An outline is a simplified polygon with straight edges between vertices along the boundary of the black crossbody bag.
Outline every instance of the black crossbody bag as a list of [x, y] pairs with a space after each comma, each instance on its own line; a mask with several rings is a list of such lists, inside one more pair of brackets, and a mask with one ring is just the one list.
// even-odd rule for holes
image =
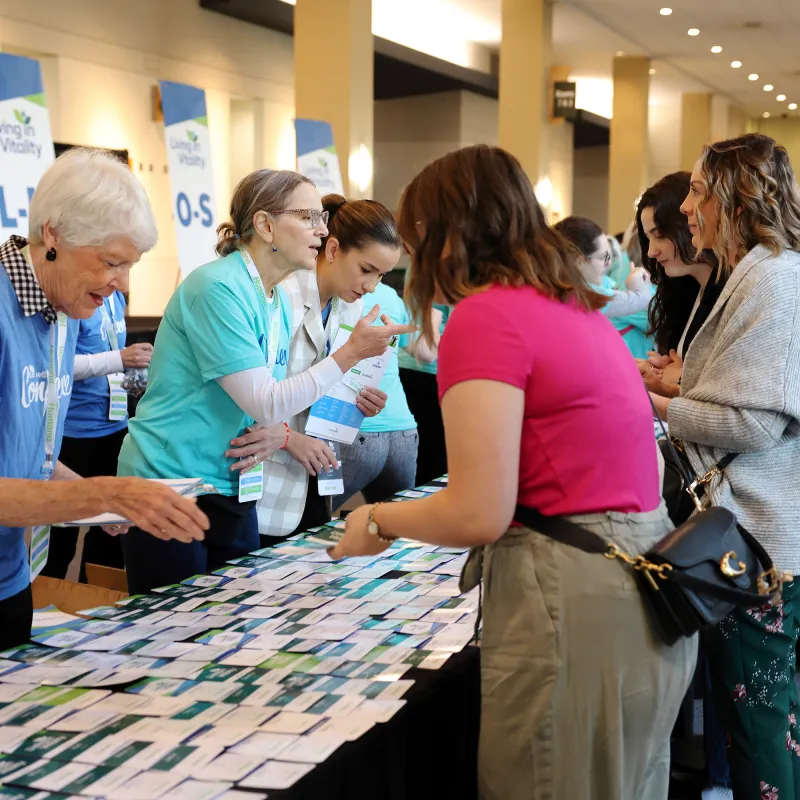
[[[515, 521], [550, 538], [583, 551], [622, 561], [632, 570], [662, 638], [669, 645], [715, 624], [737, 607], [762, 606], [781, 593], [783, 583], [793, 580], [791, 574], [777, 571], [769, 555], [750, 533], [738, 523], [734, 514], [723, 507], [703, 508], [695, 489], [701, 484], [687, 472], [670, 439], [666, 437], [674, 462], [683, 473], [683, 485], [698, 511], [640, 556], [627, 554], [614, 544], [562, 517], [548, 517], [533, 509], [518, 505], [515, 515]], [[703, 480], [707, 484], [720, 470], [721, 461]], [[656, 417], [662, 422], [654, 406]]]

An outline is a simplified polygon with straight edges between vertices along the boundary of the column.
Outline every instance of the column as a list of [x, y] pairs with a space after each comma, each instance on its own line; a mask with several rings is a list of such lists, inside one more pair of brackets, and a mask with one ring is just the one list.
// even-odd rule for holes
[[614, 58], [613, 71], [614, 92], [613, 113], [610, 128], [609, 188], [609, 233], [614, 234], [625, 229], [634, 218], [634, 204], [639, 195], [647, 188], [648, 176], [648, 101], [650, 60], [644, 57], [623, 56]]
[[350, 199], [370, 197], [372, 192], [373, 119], [374, 105], [374, 75], [371, 0], [297, 0], [294, 18], [295, 104], [297, 117], [321, 120], [331, 123], [346, 193]]
[[534, 185], [540, 179], [543, 118], [545, 114], [544, 95], [546, 85], [544, 36], [545, 24], [545, 0], [502, 0], [502, 38], [500, 50], [498, 139], [499, 145], [517, 157]]
[[703, 147], [713, 140], [712, 129], [712, 93], [707, 93], [682, 93], [681, 112], [680, 145], [680, 169], [690, 171], [701, 154]]

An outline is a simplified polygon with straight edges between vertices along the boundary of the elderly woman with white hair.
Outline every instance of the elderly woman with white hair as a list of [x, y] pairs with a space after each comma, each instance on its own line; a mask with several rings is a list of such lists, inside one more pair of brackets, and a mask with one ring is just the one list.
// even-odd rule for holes
[[[129, 270], [157, 241], [156, 226], [145, 191], [126, 166], [101, 153], [77, 148], [64, 154], [44, 174], [32, 198], [29, 212], [30, 238], [14, 236], [0, 246], [0, 452], [0, 650], [29, 639], [32, 610], [30, 582], [46, 560], [49, 534], [45, 526], [112, 512], [159, 537], [191, 541], [202, 538], [209, 522], [193, 503], [164, 485], [137, 478], [102, 477], [83, 479], [58, 461], [65, 417], [71, 393], [78, 320], [89, 318], [115, 291], [127, 292]], [[34, 526], [30, 563], [23, 535], [27, 526]], [[125, 532], [119, 525], [113, 533]]]

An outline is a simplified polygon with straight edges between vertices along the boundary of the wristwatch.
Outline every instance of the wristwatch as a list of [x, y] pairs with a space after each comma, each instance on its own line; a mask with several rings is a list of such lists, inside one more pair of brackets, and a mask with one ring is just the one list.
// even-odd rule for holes
[[381, 541], [390, 544], [396, 542], [396, 537], [387, 536], [382, 533], [378, 524], [375, 519], [375, 514], [377, 507], [382, 503], [375, 503], [370, 509], [367, 520], [367, 532]]

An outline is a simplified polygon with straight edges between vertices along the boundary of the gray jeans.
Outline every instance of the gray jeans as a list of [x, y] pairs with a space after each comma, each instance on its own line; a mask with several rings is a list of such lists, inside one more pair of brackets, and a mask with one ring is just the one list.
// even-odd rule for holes
[[344, 494], [334, 498], [334, 511], [355, 494], [362, 491], [367, 502], [371, 503], [385, 500], [397, 492], [414, 487], [418, 449], [418, 433], [416, 429], [401, 431], [377, 432], [360, 432], [352, 445], [342, 445], [341, 452], [343, 471]]

